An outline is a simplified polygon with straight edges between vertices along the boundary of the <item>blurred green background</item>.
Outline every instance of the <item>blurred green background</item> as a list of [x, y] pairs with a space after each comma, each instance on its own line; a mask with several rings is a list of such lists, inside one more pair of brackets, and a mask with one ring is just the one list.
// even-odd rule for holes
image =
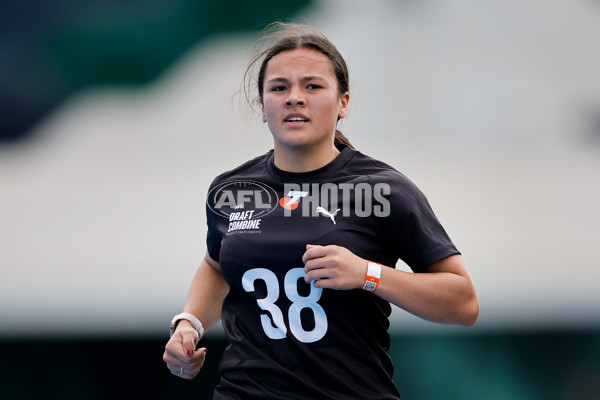
[[[591, 400], [600, 398], [598, 379], [600, 372], [600, 335], [593, 333], [537, 333], [458, 335], [426, 334], [397, 334], [393, 336], [391, 355], [395, 365], [395, 382], [405, 399], [450, 399], [473, 400], [486, 399], [497, 400], [566, 399]], [[180, 398], [211, 399], [213, 387], [219, 383], [217, 365], [225, 346], [224, 338], [209, 337], [203, 343], [208, 350], [207, 360], [200, 375], [190, 382], [172, 375], [159, 360], [164, 350], [164, 338], [155, 339], [141, 338], [123, 340], [114, 338], [8, 341], [0, 342], [0, 350], [5, 361], [0, 368], [3, 397], [13, 399], [95, 399], [118, 398]]]

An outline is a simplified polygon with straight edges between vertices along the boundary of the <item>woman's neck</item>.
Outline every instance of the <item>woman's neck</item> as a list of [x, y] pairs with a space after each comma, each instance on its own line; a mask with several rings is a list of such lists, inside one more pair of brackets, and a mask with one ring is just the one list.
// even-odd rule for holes
[[276, 141], [274, 148], [274, 160], [275, 166], [281, 170], [289, 172], [298, 173], [313, 171], [318, 169], [328, 164], [336, 158], [341, 153], [331, 142], [331, 146], [323, 146], [319, 149], [309, 148], [296, 148], [290, 149], [284, 146], [279, 146]]

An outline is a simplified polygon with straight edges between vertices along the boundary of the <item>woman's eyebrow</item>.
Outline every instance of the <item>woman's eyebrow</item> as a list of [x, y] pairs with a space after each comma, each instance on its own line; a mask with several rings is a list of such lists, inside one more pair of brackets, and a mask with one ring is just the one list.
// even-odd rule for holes
[[[290, 83], [290, 80], [286, 78], [282, 77], [275, 77], [268, 80], [267, 83]], [[322, 80], [323, 78], [319, 76], [308, 76], [300, 78], [302, 79], [299, 80], [304, 83], [305, 82], [317, 80]]]
[[270, 79], [265, 83], [288, 83], [290, 82], [287, 78], [279, 77], [275, 77]]
[[300, 81], [304, 82], [308, 81], [319, 80], [324, 79], [319, 76], [308, 76], [300, 79], [302, 80]]

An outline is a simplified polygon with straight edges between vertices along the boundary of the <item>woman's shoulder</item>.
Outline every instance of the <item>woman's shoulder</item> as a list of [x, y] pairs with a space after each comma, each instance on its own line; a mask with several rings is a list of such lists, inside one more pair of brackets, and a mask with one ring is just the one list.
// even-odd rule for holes
[[[422, 209], [428, 205], [427, 197], [413, 181], [401, 172], [389, 164], [356, 151], [356, 162], [351, 166], [368, 178], [372, 185], [377, 186], [390, 196], [388, 198], [396, 215], [404, 215], [408, 210]], [[399, 209], [403, 211], [398, 214]]]
[[239, 165], [216, 176], [213, 180], [212, 186], [225, 181], [229, 181], [239, 179], [250, 179], [263, 171], [266, 164], [269, 158], [272, 154], [273, 150], [271, 150], [266, 153], [253, 158]]
[[411, 181], [402, 173], [394, 167], [386, 162], [380, 160], [365, 154], [357, 150], [351, 150], [355, 153], [350, 162], [346, 165], [346, 169], [366, 176], [375, 183], [379, 182], [392, 181], [396, 183], [404, 182], [405, 183], [411, 183]]

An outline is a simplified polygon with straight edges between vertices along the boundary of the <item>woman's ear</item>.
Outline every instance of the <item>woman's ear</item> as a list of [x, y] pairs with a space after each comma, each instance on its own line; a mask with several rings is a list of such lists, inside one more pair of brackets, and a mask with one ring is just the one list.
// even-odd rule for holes
[[262, 106], [261, 111], [262, 115], [262, 119], [263, 123], [266, 123], [267, 121], [265, 112], [264, 107], [265, 106]]
[[347, 114], [348, 105], [349, 101], [349, 97], [350, 97], [348, 92], [346, 92], [340, 99], [340, 106], [338, 114], [338, 119], [344, 118]]

